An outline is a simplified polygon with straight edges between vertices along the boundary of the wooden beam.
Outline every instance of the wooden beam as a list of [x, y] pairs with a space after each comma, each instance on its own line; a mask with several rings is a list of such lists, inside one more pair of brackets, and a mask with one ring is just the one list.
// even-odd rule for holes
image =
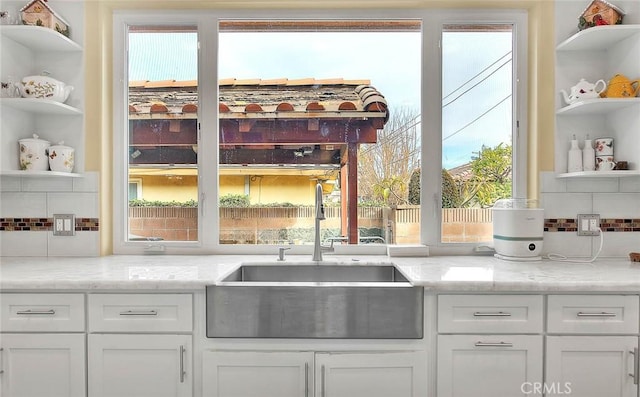
[[238, 122], [229, 120], [220, 120], [220, 142], [228, 144], [343, 144], [347, 142], [362, 143], [377, 143], [377, 130], [368, 122], [357, 122], [350, 124], [348, 129], [345, 128], [345, 123], [336, 121], [322, 122], [318, 131], [309, 131], [307, 120], [301, 121], [280, 121], [276, 122], [256, 121], [248, 131], [241, 130]]
[[220, 149], [219, 163], [227, 165], [232, 164], [253, 164], [270, 165], [274, 164], [295, 165], [336, 165], [340, 164], [340, 160], [339, 151], [331, 151], [315, 150], [313, 153], [299, 157], [295, 156], [293, 150], [279, 149], [266, 150], [244, 149]]
[[347, 148], [348, 154], [347, 161], [348, 181], [347, 179], [348, 188], [347, 192], [348, 196], [347, 200], [348, 204], [348, 244], [358, 244], [359, 240], [358, 235], [357, 203], [358, 183], [357, 151], [358, 145], [355, 143], [349, 143]]

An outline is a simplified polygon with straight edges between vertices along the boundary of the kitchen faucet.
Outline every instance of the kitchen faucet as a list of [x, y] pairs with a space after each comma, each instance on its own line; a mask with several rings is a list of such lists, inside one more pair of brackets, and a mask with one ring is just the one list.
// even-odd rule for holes
[[323, 193], [322, 186], [319, 182], [316, 186], [315, 197], [315, 232], [314, 251], [312, 259], [314, 261], [322, 261], [322, 251], [324, 250], [329, 252], [333, 252], [333, 241], [330, 247], [325, 247], [321, 245], [320, 238], [320, 221], [326, 219], [324, 211], [324, 206], [322, 197]]

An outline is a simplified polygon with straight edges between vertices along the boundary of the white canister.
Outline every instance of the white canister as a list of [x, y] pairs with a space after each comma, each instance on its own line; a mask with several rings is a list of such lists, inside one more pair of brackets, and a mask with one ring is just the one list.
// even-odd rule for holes
[[48, 151], [49, 155], [49, 165], [51, 170], [61, 172], [72, 172], [74, 165], [74, 148], [67, 146], [63, 146], [64, 142], [59, 142], [58, 145], [50, 146]]
[[47, 171], [49, 168], [48, 153], [48, 149], [51, 143], [45, 140], [39, 139], [38, 135], [34, 134], [32, 138], [19, 139], [19, 153], [20, 169], [27, 171]]

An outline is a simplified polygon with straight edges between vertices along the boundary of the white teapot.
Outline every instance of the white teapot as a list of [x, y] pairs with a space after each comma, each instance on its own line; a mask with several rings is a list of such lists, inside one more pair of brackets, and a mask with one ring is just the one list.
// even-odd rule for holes
[[[570, 105], [578, 101], [587, 99], [598, 98], [600, 94], [605, 91], [607, 85], [605, 81], [601, 79], [594, 84], [591, 83], [582, 78], [576, 85], [571, 88], [571, 93], [569, 94], [564, 90], [560, 91], [566, 104]], [[602, 89], [597, 89], [598, 85], [602, 85]]]
[[65, 102], [69, 96], [74, 87], [66, 84], [53, 78], [49, 77], [49, 73], [45, 71], [39, 76], [28, 76], [23, 78], [17, 85], [21, 95], [24, 98], [35, 98], [48, 99], [59, 102]]

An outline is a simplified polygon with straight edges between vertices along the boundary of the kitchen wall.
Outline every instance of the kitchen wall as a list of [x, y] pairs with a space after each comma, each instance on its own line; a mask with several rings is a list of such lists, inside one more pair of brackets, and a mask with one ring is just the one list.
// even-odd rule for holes
[[604, 238], [601, 256], [616, 257], [627, 257], [629, 252], [638, 252], [640, 248], [640, 178], [605, 178], [557, 179], [554, 172], [542, 172], [541, 177], [541, 205], [544, 209], [545, 220], [555, 226], [546, 227], [551, 230], [544, 233], [544, 252], [569, 256], [590, 257], [596, 253], [600, 244], [600, 237], [578, 236], [575, 230], [575, 220], [578, 214], [599, 214]]
[[[79, 178], [58, 178], [54, 177], [32, 178], [24, 178], [9, 176], [0, 176], [0, 256], [99, 256], [99, 203], [98, 186], [99, 176], [97, 172], [88, 172]], [[53, 214], [75, 214], [75, 236], [53, 236]]]

